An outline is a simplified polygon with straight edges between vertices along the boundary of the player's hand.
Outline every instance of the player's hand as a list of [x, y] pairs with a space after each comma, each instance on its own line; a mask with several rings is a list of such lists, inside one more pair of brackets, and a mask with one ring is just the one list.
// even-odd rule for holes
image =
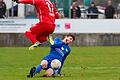
[[18, 0], [12, 0], [13, 2], [17, 2], [18, 4]]

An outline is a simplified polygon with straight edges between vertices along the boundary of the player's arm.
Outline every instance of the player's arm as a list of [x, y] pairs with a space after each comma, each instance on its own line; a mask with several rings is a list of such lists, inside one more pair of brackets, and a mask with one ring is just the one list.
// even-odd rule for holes
[[65, 56], [61, 63], [61, 66], [58, 70], [58, 76], [61, 76], [62, 75], [61, 72], [64, 62], [66, 58]]
[[34, 0], [11, 0], [18, 3], [29, 4], [33, 4], [34, 2]]
[[11, 0], [18, 3], [28, 4], [32, 4], [33, 5], [41, 2], [39, 1], [41, 0]]
[[58, 19], [60, 18], [59, 12], [58, 11], [54, 5], [54, 10], [55, 18]]
[[[66, 58], [68, 55], [65, 55], [61, 63], [61, 66], [58, 70], [58, 76], [62, 76], [61, 73], [62, 68], [65, 60], [66, 60]], [[71, 48], [68, 53], [69, 54], [71, 52]]]

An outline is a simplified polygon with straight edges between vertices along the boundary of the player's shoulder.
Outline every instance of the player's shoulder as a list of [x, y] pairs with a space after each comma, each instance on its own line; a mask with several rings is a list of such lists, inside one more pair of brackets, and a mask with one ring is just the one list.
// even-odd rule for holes
[[57, 37], [53, 40], [62, 40], [58, 37]]
[[61, 38], [57, 37], [54, 39], [54, 42], [62, 42]]

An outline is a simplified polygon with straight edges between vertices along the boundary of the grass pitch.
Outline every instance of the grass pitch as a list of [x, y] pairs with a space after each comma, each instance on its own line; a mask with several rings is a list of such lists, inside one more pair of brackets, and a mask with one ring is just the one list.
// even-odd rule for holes
[[37, 74], [35, 77], [31, 78], [27, 78], [26, 75], [27, 75], [30, 68], [39, 64], [43, 57], [47, 55], [49, 51], [49, 48], [47, 47], [42, 47], [38, 48], [33, 51], [29, 51], [28, 48], [24, 47], [22, 48], [6, 47], [7, 48], [2, 47], [0, 49], [0, 80], [120, 80], [120, 47], [73, 47], [72, 50], [71, 54], [68, 56], [63, 67], [62, 72], [66, 76], [59, 78], [61, 77], [49, 78], [41, 77], [44, 73], [44, 71], [41, 72], [41, 74]]

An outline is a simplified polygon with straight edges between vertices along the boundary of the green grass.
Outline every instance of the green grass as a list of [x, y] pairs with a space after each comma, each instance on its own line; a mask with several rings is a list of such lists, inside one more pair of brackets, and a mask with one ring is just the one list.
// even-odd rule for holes
[[13, 48], [7, 47], [6, 48], [2, 47], [0, 49], [0, 80], [120, 80], [120, 47], [118, 46], [114, 47], [115, 46], [111, 47], [73, 47], [72, 50], [71, 54], [70, 54], [65, 62], [64, 66], [62, 70], [62, 73], [66, 75], [65, 76], [61, 78], [60, 77], [50, 78], [45, 78], [41, 77], [44, 73], [44, 71], [41, 72], [41, 74], [37, 74], [35, 77], [31, 78], [26, 78], [26, 74], [27, 75], [30, 68], [39, 64], [43, 57], [49, 52], [49, 48], [48, 47], [44, 47], [38, 48], [33, 51], [29, 51], [28, 48], [24, 47], [20, 48], [11, 47]]

